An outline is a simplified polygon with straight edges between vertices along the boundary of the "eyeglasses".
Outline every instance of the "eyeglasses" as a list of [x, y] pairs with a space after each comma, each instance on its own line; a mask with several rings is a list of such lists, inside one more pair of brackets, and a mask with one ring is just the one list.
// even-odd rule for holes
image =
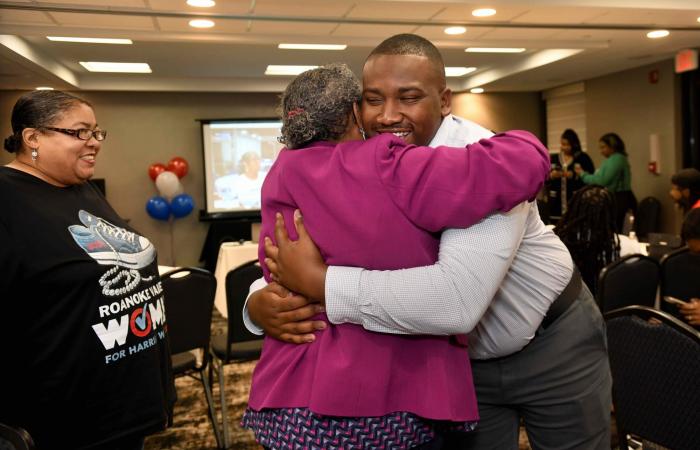
[[98, 141], [103, 141], [107, 135], [107, 131], [98, 129], [97, 130], [85, 129], [70, 129], [50, 127], [42, 127], [42, 128], [58, 132], [75, 137], [81, 140], [87, 141], [94, 137]]

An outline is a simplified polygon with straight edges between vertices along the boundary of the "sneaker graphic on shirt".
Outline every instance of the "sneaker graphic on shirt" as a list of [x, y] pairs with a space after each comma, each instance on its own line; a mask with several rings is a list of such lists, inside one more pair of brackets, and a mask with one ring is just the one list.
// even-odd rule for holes
[[135, 269], [140, 269], [150, 264], [155, 259], [155, 249], [148, 239], [144, 237], [112, 224], [83, 210], [79, 210], [79, 218], [84, 226], [73, 225], [68, 228], [74, 239], [86, 252], [90, 256], [102, 265], [114, 264]]

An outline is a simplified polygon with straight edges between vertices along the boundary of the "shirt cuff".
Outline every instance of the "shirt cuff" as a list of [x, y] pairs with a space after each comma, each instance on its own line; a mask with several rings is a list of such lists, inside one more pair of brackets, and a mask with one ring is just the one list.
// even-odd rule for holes
[[362, 324], [362, 318], [360, 300], [360, 281], [361, 275], [364, 269], [353, 267], [329, 266], [326, 274], [325, 293], [325, 306], [327, 316], [330, 322], [335, 324], [346, 323]]
[[264, 330], [255, 324], [250, 318], [248, 309], [247, 304], [250, 297], [253, 293], [265, 287], [267, 283], [263, 277], [254, 281], [250, 286], [249, 293], [245, 301], [242, 312], [243, 322], [246, 328], [252, 333], [256, 335], [264, 335]]

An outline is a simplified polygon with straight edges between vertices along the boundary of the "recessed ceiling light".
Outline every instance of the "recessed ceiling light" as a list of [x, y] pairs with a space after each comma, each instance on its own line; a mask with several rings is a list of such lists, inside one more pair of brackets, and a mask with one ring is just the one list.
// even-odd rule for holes
[[337, 44], [306, 44], [284, 43], [280, 43], [278, 46], [279, 49], [289, 49], [312, 50], [345, 50], [347, 47], [347, 45]]
[[487, 17], [492, 16], [496, 14], [496, 10], [491, 8], [479, 8], [481, 9], [476, 9], [472, 11], [472, 15], [476, 17]]
[[146, 63], [132, 63], [110, 62], [85, 62], [81, 61], [80, 64], [81, 65], [91, 72], [101, 72], [124, 73], [152, 73], [150, 66]]
[[654, 39], [666, 37], [671, 33], [667, 30], [659, 29], [661, 30], [655, 30], [648, 32], [646, 36], [649, 38]]
[[215, 23], [211, 20], [205, 19], [194, 19], [189, 21], [189, 26], [196, 28], [209, 28], [214, 27]]
[[191, 6], [196, 7], [211, 7], [215, 6], [215, 1], [211, 0], [187, 0], [186, 3]]
[[444, 33], [450, 35], [456, 35], [463, 34], [468, 30], [464, 27], [460, 26], [451, 26], [453, 27], [448, 27], [444, 29]]
[[697, 19], [698, 22], [700, 22], [700, 15]]
[[67, 37], [47, 36], [47, 39], [51, 41], [66, 42], [87, 43], [110, 44], [114, 44], [129, 45], [133, 44], [132, 40], [128, 39], [104, 38], [95, 38], [73, 37]]
[[273, 75], [292, 76], [296, 76], [305, 71], [317, 68], [319, 66], [309, 66], [287, 65], [268, 65], [264, 75]]
[[474, 94], [480, 94], [484, 92], [484, 89], [480, 87], [476, 87], [471, 89], [470, 92]]
[[42, 86], [38, 86], [40, 87], [36, 87], [35, 90], [54, 90], [54, 88], [52, 87]]
[[492, 47], [494, 48], [473, 47], [465, 48], [465, 52], [476, 53], [521, 53], [525, 51], [525, 48], [500, 48]]
[[448, 77], [457, 77], [462, 76], [475, 71], [477, 67], [445, 67], [445, 75]]

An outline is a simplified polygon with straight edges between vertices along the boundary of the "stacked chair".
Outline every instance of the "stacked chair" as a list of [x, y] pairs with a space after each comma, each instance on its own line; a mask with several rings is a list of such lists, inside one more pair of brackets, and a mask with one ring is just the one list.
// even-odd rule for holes
[[223, 448], [220, 433], [217, 426], [216, 415], [212, 399], [211, 372], [205, 377], [205, 371], [210, 365], [210, 354], [209, 349], [211, 330], [212, 312], [216, 289], [216, 278], [206, 270], [190, 267], [184, 267], [166, 273], [161, 276], [164, 290], [164, 297], [167, 317], [169, 341], [172, 354], [173, 371], [175, 376], [190, 376], [200, 381], [207, 401], [209, 416], [215, 436], [218, 448]]
[[628, 450], [627, 434], [629, 434], [673, 450], [700, 450], [700, 370], [700, 332], [664, 312], [643, 306], [630, 306], [605, 313], [611, 371], [613, 379], [613, 402], [621, 450]]
[[213, 368], [218, 374], [221, 398], [222, 422], [224, 446], [228, 448], [230, 444], [228, 425], [227, 405], [225, 393], [225, 383], [224, 366], [228, 364], [250, 361], [259, 359], [262, 347], [262, 337], [249, 332], [244, 325], [241, 313], [252, 282], [262, 277], [262, 270], [256, 260], [252, 260], [230, 271], [226, 277], [226, 289], [228, 320], [227, 335], [214, 336], [211, 343], [211, 352], [215, 363]]

